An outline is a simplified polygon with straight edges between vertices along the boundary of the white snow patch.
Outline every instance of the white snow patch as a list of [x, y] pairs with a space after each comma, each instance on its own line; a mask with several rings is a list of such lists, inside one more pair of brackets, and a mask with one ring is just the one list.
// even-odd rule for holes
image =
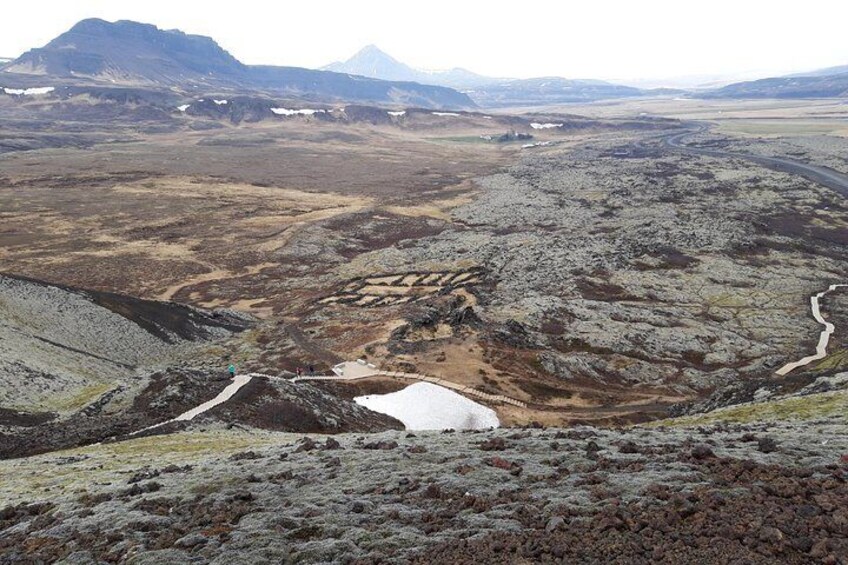
[[432, 112], [432, 115], [437, 116], [452, 116], [456, 117], [461, 115], [460, 114], [451, 112]]
[[390, 116], [397, 117], [402, 116], [406, 114], [406, 113], [405, 109], [404, 111], [389, 111], [386, 113]]
[[561, 123], [530, 123], [531, 127], [534, 129], [548, 129], [559, 128], [564, 125]]
[[298, 109], [276, 108], [269, 109], [274, 113], [278, 115], [288, 116], [297, 115], [313, 115], [317, 113], [325, 113], [327, 110], [319, 109]]
[[228, 100], [217, 100], [213, 99], [213, 102], [217, 105], [224, 105], [228, 104]]
[[447, 388], [427, 382], [420, 382], [411, 385], [400, 391], [383, 395], [377, 394], [353, 398], [355, 402], [373, 411], [391, 416], [402, 422], [408, 430], [439, 430], [451, 428], [456, 430], [496, 428], [500, 425], [497, 415], [493, 410], [475, 402]]
[[55, 90], [55, 87], [33, 87], [35, 88], [18, 89], [8, 88], [4, 88], [5, 93], [9, 95], [25, 96], [32, 95], [41, 95], [49, 93]]
[[553, 143], [550, 141], [546, 141], [542, 142], [538, 142], [534, 143], [524, 144], [520, 147], [523, 149], [527, 149], [537, 147], [544, 147], [551, 146]]
[[178, 106], [177, 109], [181, 112], [185, 112], [190, 106], [190, 104], [183, 104], [185, 105]]

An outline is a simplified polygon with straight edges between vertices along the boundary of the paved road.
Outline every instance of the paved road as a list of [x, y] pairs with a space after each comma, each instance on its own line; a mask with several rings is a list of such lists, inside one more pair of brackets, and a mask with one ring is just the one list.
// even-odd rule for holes
[[848, 175], [823, 166], [813, 165], [781, 157], [769, 157], [751, 154], [696, 147], [685, 144], [684, 140], [691, 136], [709, 129], [709, 125], [695, 124], [685, 132], [672, 134], [661, 139], [667, 147], [693, 154], [724, 158], [736, 158], [746, 160], [773, 170], [799, 175], [827, 187], [848, 198]]

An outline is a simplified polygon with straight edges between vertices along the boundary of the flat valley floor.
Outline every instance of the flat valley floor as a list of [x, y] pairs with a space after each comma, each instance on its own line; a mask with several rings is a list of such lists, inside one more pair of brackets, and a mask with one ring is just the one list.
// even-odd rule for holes
[[[773, 171], [743, 160], [697, 156], [670, 149], [662, 140], [686, 125], [677, 118], [716, 119], [716, 126], [688, 141], [744, 152], [779, 153], [846, 172], [847, 141], [840, 131], [798, 130], [821, 112], [834, 119], [832, 106], [753, 103], [749, 105], [668, 100], [567, 108], [569, 114], [500, 115], [415, 113], [389, 123], [329, 122], [301, 116], [239, 125], [171, 115], [162, 134], [115, 124], [69, 122], [65, 106], [39, 140], [59, 147], [4, 153], [0, 183], [0, 271], [58, 284], [211, 308], [227, 308], [256, 317], [260, 322], [229, 352], [243, 370], [277, 374], [311, 365], [324, 372], [335, 362], [364, 358], [385, 370], [423, 373], [523, 401], [528, 408], [496, 407], [504, 424], [626, 423], [657, 419], [678, 403], [696, 401], [737, 382], [769, 380], [778, 367], [814, 349], [818, 326], [809, 313], [809, 296], [848, 277], [845, 197], [796, 175]], [[327, 387], [344, 396], [398, 389], [403, 382], [382, 379]], [[810, 368], [812, 372], [844, 368], [847, 334], [838, 328], [829, 358]], [[533, 143], [485, 140], [511, 130], [535, 134]], [[766, 136], [741, 127], [751, 121], [785, 124]], [[842, 316], [845, 290], [827, 298], [827, 315]], [[71, 123], [80, 131], [73, 144], [53, 138]], [[564, 125], [542, 130], [529, 127], [536, 120]], [[6, 104], [8, 116], [25, 111]]]

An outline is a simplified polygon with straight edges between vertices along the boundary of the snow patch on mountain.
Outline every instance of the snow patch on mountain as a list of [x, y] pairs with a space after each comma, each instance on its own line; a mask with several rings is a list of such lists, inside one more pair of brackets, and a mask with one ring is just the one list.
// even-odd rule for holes
[[305, 115], [310, 116], [319, 113], [325, 113], [327, 110], [319, 109], [299, 109], [277, 108], [272, 108], [270, 109], [274, 114], [286, 116], [299, 115]]
[[42, 95], [47, 94], [54, 91], [56, 89], [53, 87], [36, 87], [32, 88], [21, 89], [7, 88], [3, 89], [7, 95], [27, 96], [36, 95]]

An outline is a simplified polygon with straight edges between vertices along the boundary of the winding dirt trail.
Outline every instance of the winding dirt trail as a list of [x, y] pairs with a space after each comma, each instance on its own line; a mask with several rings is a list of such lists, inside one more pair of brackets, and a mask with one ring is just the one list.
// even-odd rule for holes
[[225, 279], [243, 277], [257, 274], [264, 269], [275, 266], [277, 263], [267, 263], [267, 262], [248, 267], [244, 272], [234, 272], [229, 270], [217, 269], [198, 275], [180, 283], [171, 286], [155, 297], [157, 300], [166, 301], [170, 301], [179, 292], [185, 288], [202, 283]]

